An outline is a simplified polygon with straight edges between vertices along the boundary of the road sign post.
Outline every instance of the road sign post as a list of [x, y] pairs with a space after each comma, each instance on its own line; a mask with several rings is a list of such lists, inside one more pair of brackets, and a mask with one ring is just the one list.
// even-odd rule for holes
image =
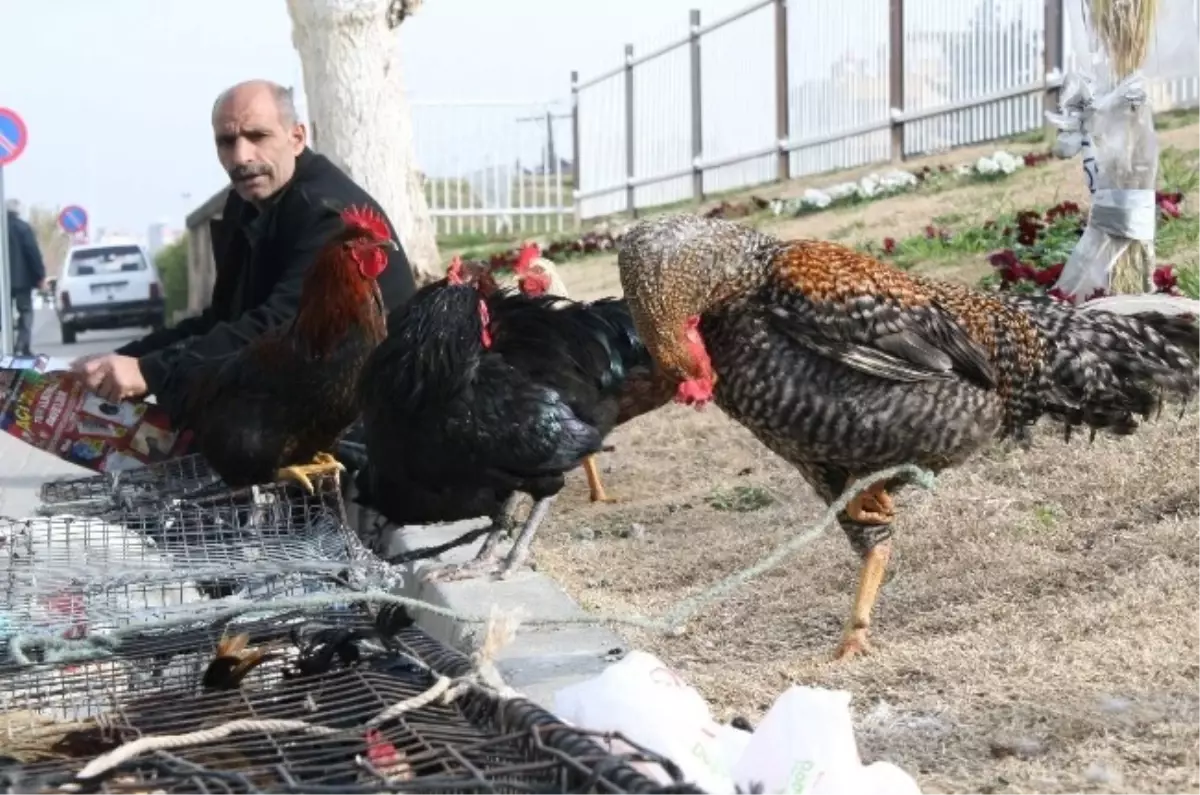
[[14, 111], [0, 106], [0, 355], [11, 356], [13, 352], [13, 302], [9, 256], [8, 217], [4, 186], [4, 168], [21, 156], [28, 142], [28, 131], [22, 118]]

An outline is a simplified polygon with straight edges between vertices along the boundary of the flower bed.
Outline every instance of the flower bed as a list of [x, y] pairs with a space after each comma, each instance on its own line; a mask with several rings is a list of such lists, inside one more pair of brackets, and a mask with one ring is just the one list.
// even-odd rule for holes
[[[1027, 209], [957, 232], [929, 224], [923, 234], [900, 240], [885, 237], [880, 244], [867, 243], [863, 249], [900, 267], [910, 267], [917, 262], [959, 254], [965, 255], [986, 253], [994, 271], [983, 279], [980, 286], [988, 289], [1029, 294], [1045, 294], [1064, 300], [1070, 300], [1054, 287], [1087, 222], [1086, 212], [1077, 203], [1065, 201], [1046, 209]], [[1195, 270], [1177, 271], [1173, 265], [1164, 263], [1154, 271], [1153, 280], [1157, 292], [1200, 298]], [[1159, 192], [1157, 197], [1160, 214], [1159, 235], [1172, 233], [1175, 224], [1196, 224], [1196, 218], [1184, 216], [1182, 209], [1183, 194]], [[1083, 300], [1099, 297], [1105, 293], [1101, 290]]]
[[[807, 187], [800, 196], [770, 200], [755, 196], [736, 202], [723, 201], [705, 212], [705, 217], [737, 219], [768, 211], [777, 216], [786, 214], [801, 216], [829, 209], [872, 201], [918, 190], [941, 190], [956, 184], [994, 181], [1006, 178], [1020, 169], [1042, 165], [1053, 157], [1048, 151], [1015, 155], [999, 149], [991, 155], [953, 167], [948, 165], [928, 166], [912, 170], [893, 169], [882, 173], [871, 173], [855, 181], [847, 181], [820, 189]], [[613, 228], [606, 223], [578, 237], [554, 239], [543, 246], [543, 255], [555, 262], [567, 261], [611, 250], [616, 246], [629, 224]], [[517, 258], [520, 244], [480, 257], [464, 251], [464, 259], [486, 262], [499, 273], [511, 269]]]
[[871, 173], [856, 181], [843, 182], [821, 189], [809, 188], [799, 197], [776, 199], [768, 204], [774, 215], [788, 214], [800, 216], [834, 207], [853, 205], [923, 189], [940, 190], [958, 184], [995, 181], [1009, 177], [1020, 169], [1044, 165], [1052, 157], [1049, 152], [1033, 152], [1022, 155], [1015, 155], [1003, 150], [998, 150], [991, 155], [953, 167], [945, 164], [935, 167], [927, 166], [914, 170], [892, 169], [881, 174]]

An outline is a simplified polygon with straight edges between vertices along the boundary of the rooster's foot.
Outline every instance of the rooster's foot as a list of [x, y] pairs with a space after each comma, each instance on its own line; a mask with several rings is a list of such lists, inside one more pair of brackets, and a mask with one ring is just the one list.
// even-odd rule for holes
[[894, 505], [892, 499], [885, 489], [883, 484], [875, 484], [854, 497], [847, 506], [845, 510], [847, 515], [852, 521], [869, 525], [885, 525], [890, 524], [895, 520]]
[[835, 660], [845, 660], [869, 653], [871, 650], [868, 638], [871, 614], [891, 555], [892, 542], [889, 538], [874, 545], [864, 554], [860, 572], [858, 586], [850, 618], [841, 642], [835, 654]]
[[834, 655], [834, 660], [848, 660], [871, 653], [871, 649], [866, 628], [853, 629], [846, 632]]
[[332, 475], [336, 477], [347, 469], [330, 454], [322, 452], [315, 455], [311, 463], [286, 467], [279, 470], [275, 476], [280, 480], [293, 480], [297, 482], [310, 494], [315, 494], [315, 489], [309, 476]]
[[599, 475], [598, 468], [594, 456], [588, 456], [583, 463], [583, 467], [587, 480], [589, 486], [591, 502], [610, 503], [614, 503], [618, 501], [607, 496]]
[[459, 564], [446, 564], [431, 568], [420, 579], [425, 583], [448, 582], [458, 581], [497, 574], [502, 561], [497, 555], [486, 559], [474, 559], [468, 562]]

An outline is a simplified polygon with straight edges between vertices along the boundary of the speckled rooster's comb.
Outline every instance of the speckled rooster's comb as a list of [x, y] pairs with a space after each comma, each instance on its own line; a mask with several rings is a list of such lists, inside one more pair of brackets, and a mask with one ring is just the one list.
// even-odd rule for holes
[[347, 226], [357, 228], [369, 232], [381, 241], [390, 239], [391, 234], [387, 224], [381, 215], [369, 206], [364, 205], [359, 207], [351, 206], [342, 211], [341, 218]]

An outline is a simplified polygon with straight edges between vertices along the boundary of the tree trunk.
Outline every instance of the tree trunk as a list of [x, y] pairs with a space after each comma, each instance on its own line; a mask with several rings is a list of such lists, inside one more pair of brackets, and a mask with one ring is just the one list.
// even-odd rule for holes
[[388, 23], [390, 0], [286, 0], [293, 25], [293, 43], [301, 58], [310, 123], [320, 132], [314, 147], [339, 165], [382, 205], [398, 232], [419, 285], [444, 276], [438, 254], [435, 229], [415, 161], [411, 112], [404, 90], [397, 32]]

